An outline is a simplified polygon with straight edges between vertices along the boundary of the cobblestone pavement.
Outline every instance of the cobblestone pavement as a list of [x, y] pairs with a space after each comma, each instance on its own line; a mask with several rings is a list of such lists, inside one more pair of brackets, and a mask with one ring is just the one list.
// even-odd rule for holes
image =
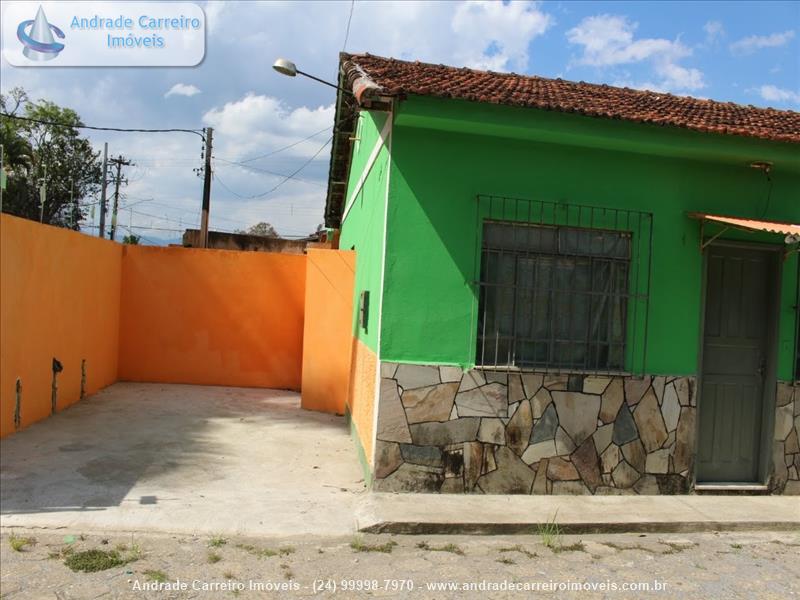
[[[800, 532], [778, 533], [632, 534], [565, 536], [541, 534], [526, 536], [402, 536], [376, 535], [342, 538], [257, 539], [139, 534], [85, 534], [77, 532], [14, 529], [2, 532], [0, 595], [4, 598], [242, 598], [273, 597], [519, 598], [538, 597], [579, 598], [800, 598]], [[121, 561], [131, 561], [99, 572], [74, 572], [64, 564], [85, 550], [111, 551]], [[536, 584], [555, 586], [561, 584], [606, 585], [606, 589], [564, 591], [556, 587], [535, 592]], [[652, 586], [624, 592], [621, 587], [632, 584]], [[446, 587], [466, 584], [474, 589]], [[253, 591], [259, 587], [273, 591]]]

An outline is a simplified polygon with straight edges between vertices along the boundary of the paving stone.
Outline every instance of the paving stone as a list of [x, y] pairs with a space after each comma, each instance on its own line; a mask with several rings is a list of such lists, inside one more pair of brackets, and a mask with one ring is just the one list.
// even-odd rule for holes
[[693, 399], [691, 397], [691, 392], [689, 379], [685, 377], [676, 379], [673, 383], [681, 406], [687, 406], [694, 405]]
[[584, 379], [582, 391], [589, 394], [602, 394], [611, 382], [611, 378], [607, 377], [599, 377], [589, 376]]
[[405, 462], [418, 465], [422, 465], [430, 467], [443, 467], [443, 453], [441, 449], [435, 446], [421, 446], [406, 444], [402, 444], [400, 447], [401, 454]]
[[640, 495], [656, 495], [660, 494], [660, 491], [656, 477], [652, 475], [644, 475], [633, 485], [633, 489]]
[[555, 443], [556, 451], [559, 456], [563, 456], [571, 454], [576, 447], [572, 440], [564, 430], [563, 428], [559, 427], [556, 432], [555, 439]]
[[523, 373], [521, 377], [526, 398], [530, 399], [536, 394], [543, 385], [544, 377], [542, 374]]
[[448, 421], [454, 404], [456, 392], [459, 384], [451, 382], [428, 387], [418, 388], [403, 391], [401, 400], [406, 411], [407, 419], [409, 424], [430, 421]]
[[403, 462], [399, 444], [394, 442], [384, 442], [377, 439], [376, 446], [375, 467], [374, 476], [377, 478], [384, 478], [396, 470]]
[[482, 418], [478, 433], [478, 441], [498, 445], [505, 445], [505, 427], [502, 421], [497, 418]]
[[638, 438], [638, 431], [633, 417], [627, 404], [623, 403], [620, 407], [614, 423], [612, 442], [620, 446]]
[[555, 405], [551, 403], [547, 407], [539, 420], [533, 427], [530, 440], [530, 443], [533, 444], [547, 440], [554, 440], [556, 431], [559, 424], [557, 415]]
[[777, 408], [776, 412], [774, 434], [774, 439], [782, 441], [786, 439], [793, 428], [793, 407], [790, 403]]
[[612, 478], [616, 487], [621, 488], [628, 488], [634, 485], [640, 476], [639, 472], [637, 471], [626, 462], [623, 459], [612, 472]]
[[676, 438], [676, 431], [671, 431], [668, 435], [668, 436], [663, 445], [661, 446], [664, 448], [672, 448], [675, 442]]
[[481, 475], [484, 462], [484, 445], [478, 442], [466, 442], [464, 445], [464, 484], [466, 492], [471, 492]]
[[662, 449], [653, 452], [647, 455], [646, 461], [645, 472], [649, 473], [666, 474], [669, 468], [669, 463], [670, 451], [666, 449]]
[[664, 394], [666, 383], [666, 377], [662, 376], [653, 377], [652, 384], [654, 392], [656, 395], [659, 405], [663, 404]]
[[487, 384], [492, 383], [498, 383], [504, 386], [508, 386], [508, 373], [503, 371], [488, 370], [484, 370], [483, 374]]
[[688, 491], [688, 483], [684, 476], [673, 473], [655, 475], [658, 485], [660, 494], [665, 495], [673, 495], [686, 494]]
[[400, 364], [395, 374], [395, 378], [403, 390], [407, 390], [440, 384], [439, 370], [437, 366], [422, 365]]
[[508, 407], [506, 387], [499, 383], [490, 383], [486, 385], [464, 392], [458, 392], [455, 399], [455, 403], [458, 408], [458, 412], [461, 417], [477, 416], [500, 417], [506, 417], [508, 413]]
[[396, 382], [392, 379], [381, 379], [379, 403], [379, 413], [377, 438], [384, 441], [391, 441], [410, 444], [412, 440]]
[[509, 404], [520, 401], [526, 398], [521, 377], [519, 374], [509, 374], [508, 379], [508, 402]]
[[538, 468], [536, 471], [536, 475], [531, 493], [538, 495], [546, 495], [549, 491], [550, 482], [547, 477], [548, 459], [542, 459], [538, 464]]
[[569, 379], [567, 375], [545, 375], [543, 382], [543, 386], [551, 392], [557, 390], [563, 391], [567, 390], [568, 380]]
[[622, 458], [622, 454], [618, 446], [612, 443], [600, 456], [602, 472], [605, 473], [611, 473]]
[[695, 420], [696, 408], [684, 406], [682, 409], [676, 434], [675, 446], [672, 453], [674, 468], [675, 471], [679, 472], [687, 470], [691, 467], [692, 456], [694, 451], [695, 427]]
[[463, 442], [476, 441], [481, 419], [473, 417], [462, 417], [444, 423], [434, 422], [415, 424], [409, 427], [413, 444], [427, 446], [443, 446]]
[[651, 452], [661, 447], [668, 435], [661, 412], [659, 408], [657, 400], [653, 391], [649, 390], [643, 397], [634, 410], [633, 415], [635, 421], [639, 432], [639, 436], [643, 443], [647, 452]]
[[585, 440], [571, 456], [571, 460], [581, 477], [587, 488], [592, 492], [603, 483], [599, 465], [599, 458], [594, 443], [593, 439], [590, 437]]
[[631, 489], [621, 489], [616, 487], [610, 486], [600, 486], [595, 491], [595, 495], [601, 496], [614, 495], [630, 495], [636, 493]]
[[646, 460], [646, 453], [641, 441], [637, 439], [630, 442], [624, 445], [620, 448], [625, 459], [632, 467], [641, 473], [645, 472]]
[[794, 388], [790, 385], [782, 383], [778, 383], [777, 387], [776, 402], [776, 407], [781, 407], [792, 403], [794, 395]]
[[511, 418], [506, 428], [505, 434], [508, 447], [517, 454], [521, 455], [528, 446], [532, 430], [532, 423], [530, 403], [527, 399], [519, 403], [519, 406]]
[[773, 444], [773, 454], [772, 458], [773, 464], [773, 484], [782, 485], [788, 478], [788, 469], [785, 463], [785, 446], [783, 441], [775, 441]]
[[462, 476], [464, 469], [464, 465], [463, 444], [447, 447], [442, 453], [442, 457], [445, 477]]
[[559, 457], [555, 457], [547, 460], [547, 475], [550, 480], [576, 480], [580, 479], [580, 475], [574, 465], [568, 460]]
[[381, 362], [381, 378], [394, 378], [398, 365], [397, 363], [385, 362]]
[[458, 392], [471, 390], [481, 386], [485, 385], [486, 381], [482, 373], [477, 370], [473, 369], [463, 373]]
[[513, 452], [505, 447], [499, 447], [495, 452], [495, 459], [497, 463], [497, 469], [479, 478], [478, 484], [483, 491], [488, 494], [530, 494], [535, 479], [536, 473]]
[[795, 481], [788, 481], [785, 486], [783, 492], [784, 495], [791, 495], [793, 496], [800, 495], [800, 481], [793, 480]]
[[594, 440], [598, 453], [602, 453], [612, 442], [613, 430], [613, 424], [609, 424], [598, 427], [598, 428], [593, 435]]
[[533, 397], [530, 401], [531, 404], [532, 418], [537, 419], [541, 418], [545, 410], [552, 402], [552, 397], [549, 391], [545, 388], [541, 388]]
[[450, 415], [449, 420], [454, 420], [459, 418], [459, 416], [457, 411], [457, 407], [454, 405], [451, 411]]
[[674, 431], [677, 426], [681, 408], [677, 393], [672, 383], [665, 387], [663, 398], [663, 402], [661, 402], [661, 410], [667, 432]]
[[557, 455], [556, 445], [554, 439], [531, 445], [526, 449], [522, 455], [522, 459], [525, 463], [530, 465], [539, 461], [543, 458], [549, 458]]
[[587, 495], [591, 494], [590, 490], [580, 481], [552, 481], [552, 494], [557, 495]]
[[451, 477], [445, 479], [440, 489], [440, 493], [447, 494], [457, 494], [464, 493], [464, 480], [460, 477]]
[[565, 392], [557, 391], [551, 393], [558, 415], [559, 423], [576, 445], [579, 445], [596, 430], [601, 401], [599, 396], [585, 394], [577, 392]]
[[624, 391], [623, 380], [620, 378], [614, 378], [608, 386], [602, 396], [601, 409], [599, 417], [604, 423], [609, 423], [613, 422], [617, 415], [620, 407], [624, 400]]
[[438, 492], [444, 479], [441, 469], [437, 470], [426, 467], [404, 463], [385, 479], [376, 479], [373, 486], [376, 491], [385, 492]]
[[785, 441], [785, 452], [788, 454], [794, 454], [800, 452], [800, 445], [798, 442], [798, 430], [794, 427]]
[[633, 407], [638, 404], [650, 387], [653, 379], [649, 376], [644, 376], [643, 378], [633, 377], [628, 377], [624, 379], [625, 399], [629, 406]]
[[460, 367], [454, 366], [440, 366], [439, 368], [440, 380], [444, 383], [460, 383], [463, 376], [464, 372]]

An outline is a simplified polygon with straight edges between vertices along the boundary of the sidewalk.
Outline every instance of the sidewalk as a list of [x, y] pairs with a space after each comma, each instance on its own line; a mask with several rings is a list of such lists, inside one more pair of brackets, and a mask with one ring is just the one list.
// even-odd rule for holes
[[555, 521], [563, 533], [585, 534], [592, 533], [654, 532], [672, 533], [679, 532], [766, 530], [800, 531], [800, 496], [494, 496], [472, 495], [398, 494], [372, 493], [364, 496], [356, 506], [356, 526], [361, 532], [409, 534], [447, 534], [458, 533], [491, 534], [536, 533], [540, 526]]

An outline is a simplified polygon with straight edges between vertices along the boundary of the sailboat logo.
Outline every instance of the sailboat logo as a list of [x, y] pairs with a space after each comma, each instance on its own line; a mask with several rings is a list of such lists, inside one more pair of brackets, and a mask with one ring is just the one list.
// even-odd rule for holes
[[22, 21], [19, 25], [17, 31], [17, 37], [24, 46], [23, 53], [27, 58], [36, 61], [44, 61], [53, 59], [65, 48], [64, 44], [55, 41], [53, 33], [60, 39], [64, 39], [65, 35], [62, 30], [48, 22], [43, 9], [40, 4], [35, 19]]

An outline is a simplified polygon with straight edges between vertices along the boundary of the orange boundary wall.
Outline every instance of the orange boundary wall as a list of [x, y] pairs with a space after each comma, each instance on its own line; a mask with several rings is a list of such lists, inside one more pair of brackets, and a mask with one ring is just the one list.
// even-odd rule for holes
[[288, 254], [143, 246], [126, 246], [123, 254], [120, 326], [119, 375], [120, 380], [277, 388], [300, 390], [301, 381], [306, 270], [306, 256]]
[[64, 369], [57, 377], [57, 409], [62, 409], [80, 400], [82, 359], [86, 361], [85, 393], [90, 394], [116, 381], [118, 368], [118, 335], [122, 246], [118, 244], [59, 228], [44, 225], [4, 214], [0, 218], [0, 437], [15, 432], [16, 379], [21, 379], [20, 429], [51, 415], [52, 358], [58, 358]]
[[308, 249], [307, 260], [305, 301], [306, 311], [303, 338], [304, 342], [302, 380], [302, 407], [309, 409], [343, 415], [348, 397], [351, 363], [352, 325], [355, 264], [355, 253], [351, 251]]
[[305, 255], [128, 246], [2, 214], [0, 224], [0, 437], [15, 432], [16, 379], [22, 380], [19, 430], [51, 414], [52, 357], [59, 359], [65, 369], [58, 377], [58, 410], [80, 400], [81, 360], [86, 359], [86, 395], [122, 379], [144, 381], [301, 389], [306, 267]]

